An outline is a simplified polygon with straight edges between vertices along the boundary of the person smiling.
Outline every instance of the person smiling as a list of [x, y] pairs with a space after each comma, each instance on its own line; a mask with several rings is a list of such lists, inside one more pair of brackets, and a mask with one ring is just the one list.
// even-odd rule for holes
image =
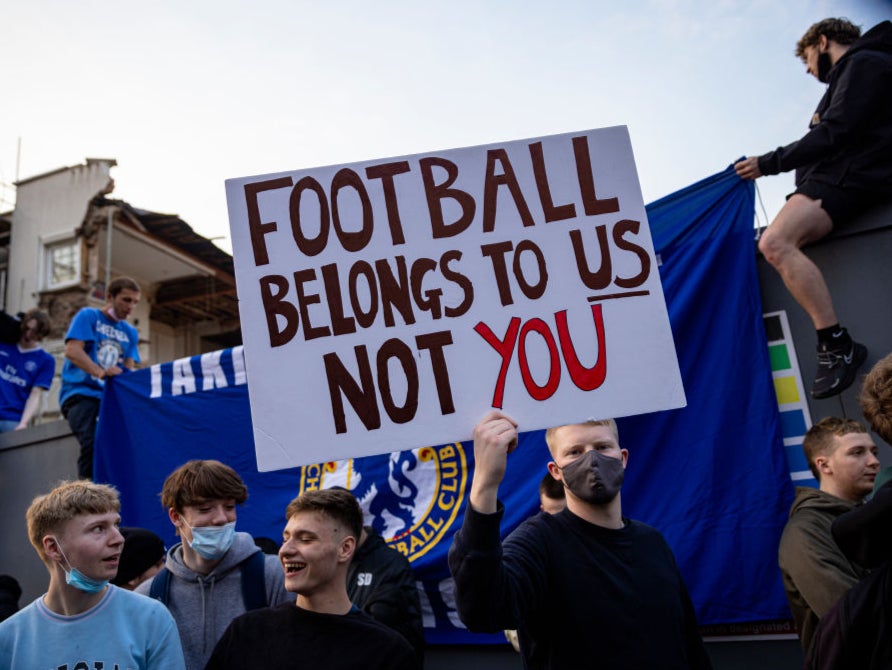
[[248, 491], [241, 477], [230, 467], [216, 460], [192, 460], [179, 467], [167, 477], [162, 488], [161, 500], [177, 533], [183, 540], [168, 551], [165, 567], [153, 577], [138, 586], [135, 592], [153, 597], [167, 605], [178, 625], [188, 670], [199, 670], [204, 667], [216, 643], [233, 618], [251, 609], [293, 601], [294, 597], [285, 590], [283, 575], [276, 557], [264, 554], [247, 532], [236, 532], [237, 506], [247, 499]]
[[350, 492], [340, 489], [306, 491], [295, 499], [286, 508], [287, 521], [279, 554], [287, 590], [297, 594], [296, 606], [288, 604], [247, 613], [234, 620], [218, 643], [206, 667], [210, 670], [232, 670], [244, 668], [325, 668], [329, 670], [351, 670], [355, 668], [370, 670], [411, 670], [420, 667], [420, 662], [412, 647], [403, 636], [373, 618], [351, 603], [346, 586], [346, 576], [362, 530], [363, 514], [358, 502]]
[[81, 480], [66, 482], [33, 501], [26, 514], [29, 539], [50, 573], [48, 592], [0, 624], [0, 670], [16, 668], [67, 668], [84, 667], [128, 668], [144, 670], [180, 670], [185, 667], [177, 628], [170, 614], [162, 605], [109, 584], [116, 575], [124, 540], [119, 530], [120, 506], [117, 491], [111, 487]]

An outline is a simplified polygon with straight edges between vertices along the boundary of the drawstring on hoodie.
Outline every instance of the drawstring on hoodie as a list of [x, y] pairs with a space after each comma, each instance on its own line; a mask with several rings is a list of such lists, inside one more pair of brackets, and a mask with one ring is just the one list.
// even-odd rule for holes
[[[214, 588], [217, 579], [212, 575], [205, 581], [200, 575], [196, 575], [196, 579], [199, 585], [201, 592], [201, 608], [202, 630], [202, 653], [208, 653], [208, 614], [206, 606], [205, 589], [207, 583], [210, 587], [208, 597], [210, 601], [210, 623], [213, 628], [215, 620], [215, 600], [213, 596]], [[211, 647], [215, 646], [215, 641]], [[211, 634], [213, 638], [213, 630]]]

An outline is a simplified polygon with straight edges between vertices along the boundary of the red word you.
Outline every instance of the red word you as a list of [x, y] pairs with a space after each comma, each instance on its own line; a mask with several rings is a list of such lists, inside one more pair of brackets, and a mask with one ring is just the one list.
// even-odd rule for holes
[[[494, 391], [492, 407], [502, 408], [507, 373], [516, 349], [521, 377], [528, 394], [537, 401], [547, 400], [558, 390], [561, 377], [561, 357], [574, 385], [584, 391], [591, 391], [601, 386], [606, 378], [606, 344], [601, 304], [594, 304], [591, 308], [596, 333], [597, 349], [597, 359], [593, 367], [585, 367], [580, 361], [570, 336], [565, 309], [554, 314], [557, 337], [553, 335], [550, 326], [541, 318], [533, 318], [521, 324], [521, 318], [512, 317], [504, 336], [498, 338], [486, 323], [480, 322], [473, 328], [484, 340], [494, 348], [501, 358], [501, 364]], [[532, 333], [538, 334], [546, 344], [549, 358], [549, 374], [544, 384], [539, 384], [532, 376], [526, 347], [527, 337]]]

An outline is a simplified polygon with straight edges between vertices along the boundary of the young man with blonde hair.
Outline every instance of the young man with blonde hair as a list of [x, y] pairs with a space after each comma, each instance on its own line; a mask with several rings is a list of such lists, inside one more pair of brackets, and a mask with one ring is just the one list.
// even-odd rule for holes
[[804, 651], [808, 651], [819, 620], [840, 597], [868, 573], [863, 568], [848, 559], [838, 547], [831, 534], [833, 520], [858, 505], [871, 492], [878, 469], [877, 448], [866, 429], [857, 421], [828, 416], [808, 429], [803, 442], [803, 449], [810, 468], [819, 484], [819, 489], [797, 486], [796, 495], [779, 545], [779, 562], [784, 586]]
[[285, 590], [283, 576], [276, 557], [264, 554], [248, 533], [236, 531], [237, 506], [247, 501], [248, 492], [243, 480], [232, 468], [217, 460], [192, 460], [179, 467], [167, 477], [162, 488], [161, 501], [181, 541], [169, 549], [164, 569], [136, 587], [136, 592], [156, 598], [167, 605], [178, 625], [188, 670], [202, 670], [215, 645], [231, 621], [248, 610], [294, 600]]
[[623, 516], [620, 493], [629, 453], [620, 447], [616, 425], [612, 420], [565, 425], [548, 430], [545, 437], [553, 460], [547, 465], [551, 475], [565, 486], [567, 508], [555, 514], [538, 514], [525, 521], [502, 543], [498, 527], [504, 510], [497, 493], [507, 468], [507, 455], [517, 446], [517, 422], [499, 411], [490, 411], [474, 428], [474, 472], [463, 524], [449, 551], [449, 566], [455, 580], [456, 605], [460, 618], [471, 631], [488, 633], [517, 628], [525, 668], [619, 667], [652, 668], [708, 668], [712, 667], [698, 631], [694, 610], [671, 550], [658, 530]]
[[48, 592], [0, 624], [0, 670], [24, 668], [115, 668], [174, 670], [185, 668], [176, 626], [168, 611], [159, 604], [108, 583], [116, 574], [124, 540], [118, 529], [120, 521], [118, 494], [113, 488], [81, 480], [64, 483], [33, 501], [26, 514], [29, 539], [51, 575]]
[[247, 613], [234, 620], [217, 645], [207, 665], [207, 670], [302, 667], [332, 670], [413, 670], [421, 665], [410, 644], [403, 636], [370, 616], [351, 603], [346, 587], [346, 575], [362, 531], [363, 513], [354, 496], [344, 489], [308, 490], [290, 502], [286, 510], [287, 520], [279, 553], [287, 590], [297, 594], [296, 604], [288, 604]]
[[795, 54], [805, 63], [807, 72], [828, 86], [809, 123], [809, 130], [800, 140], [757, 157], [753, 155], [734, 164], [738, 176], [748, 180], [796, 169], [796, 188], [759, 240], [759, 250], [780, 275], [789, 292], [810, 317], [816, 330], [818, 363], [812, 390], [814, 398], [827, 398], [841, 393], [854, 382], [857, 371], [867, 357], [866, 347], [854, 341], [846, 329], [840, 326], [827, 283], [819, 267], [803, 253], [802, 246], [818, 241], [873, 206], [892, 199], [892, 23], [884, 21], [861, 36], [861, 28], [842, 18], [827, 18], [811, 26], [798, 43]]

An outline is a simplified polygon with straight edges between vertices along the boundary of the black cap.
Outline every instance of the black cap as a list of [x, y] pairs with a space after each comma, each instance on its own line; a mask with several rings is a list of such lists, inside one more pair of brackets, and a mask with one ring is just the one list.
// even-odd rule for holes
[[165, 555], [165, 547], [160, 537], [151, 531], [136, 527], [121, 527], [120, 531], [125, 539], [124, 546], [119, 561], [118, 573], [111, 583], [118, 585], [122, 585], [139, 576], [160, 560]]

